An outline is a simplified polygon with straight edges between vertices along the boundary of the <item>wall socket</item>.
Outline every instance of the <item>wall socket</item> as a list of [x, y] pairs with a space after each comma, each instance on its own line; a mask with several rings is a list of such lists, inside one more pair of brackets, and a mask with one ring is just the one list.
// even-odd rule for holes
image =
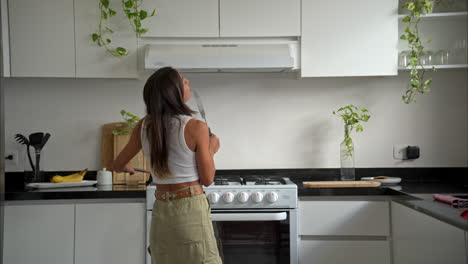
[[403, 144], [393, 145], [393, 158], [397, 160], [406, 160], [407, 158], [407, 147], [409, 146], [408, 144], [404, 145]]
[[[18, 151], [10, 151], [5, 153], [5, 164], [7, 166], [12, 166], [14, 167], [18, 166], [18, 155], [19, 157]], [[13, 157], [10, 159], [6, 159], [8, 157]]]

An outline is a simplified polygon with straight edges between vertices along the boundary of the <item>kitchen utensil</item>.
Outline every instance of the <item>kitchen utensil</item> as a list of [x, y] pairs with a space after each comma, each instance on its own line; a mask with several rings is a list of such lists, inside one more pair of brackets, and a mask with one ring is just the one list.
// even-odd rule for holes
[[28, 139], [24, 136], [20, 134], [16, 134], [15, 137], [16, 141], [21, 144], [26, 145], [27, 149], [26, 150], [28, 158], [32, 171], [36, 170], [35, 169], [35, 168], [32, 161], [31, 155], [29, 151], [30, 144]]
[[381, 185], [381, 183], [380, 182], [370, 181], [306, 181], [308, 182], [303, 182], [304, 187], [309, 188], [347, 188], [352, 187], [350, 188], [361, 187], [377, 187]]
[[45, 134], [41, 132], [37, 132], [29, 135], [29, 140], [30, 144], [35, 150], [35, 156], [36, 160], [34, 172], [34, 176], [33, 181], [37, 182], [41, 181], [40, 177], [40, 152], [42, 148], [42, 142], [44, 135]]
[[375, 177], [362, 177], [361, 180], [364, 181], [374, 181], [379, 182], [385, 185], [388, 184], [397, 184], [401, 182], [401, 178], [397, 177], [379, 176]]
[[98, 171], [97, 174], [97, 185], [112, 185], [112, 172], [106, 170], [108, 169], [104, 168], [103, 169]]
[[48, 133], [46, 133], [42, 139], [40, 147], [40, 149], [42, 149], [48, 141], [51, 135]]
[[33, 188], [43, 189], [48, 188], [59, 188], [72, 187], [76, 187], [91, 186], [97, 183], [97, 181], [92, 181], [84, 180], [80, 182], [60, 183], [41, 182], [35, 183], [30, 183], [26, 185], [26, 187]]
[[[192, 92], [196, 101], [197, 105], [199, 111], [201, 116], [207, 125], [208, 125], [206, 118], [206, 114], [204, 109], [202, 101], [200, 96], [196, 90], [192, 88]], [[212, 133], [209, 127], [209, 131], [210, 137]]]
[[145, 173], [151, 174], [152, 173], [148, 170], [138, 168], [134, 168], [135, 171]]

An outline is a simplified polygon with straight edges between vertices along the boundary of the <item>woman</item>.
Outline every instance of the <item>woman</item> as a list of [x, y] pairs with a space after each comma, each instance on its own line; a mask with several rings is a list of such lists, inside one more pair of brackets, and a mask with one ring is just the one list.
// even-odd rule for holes
[[128, 143], [113, 163], [113, 171], [134, 173], [134, 169], [129, 162], [142, 148], [150, 164], [153, 180], [157, 184], [156, 199], [154, 204], [150, 234], [150, 245], [149, 250], [153, 263], [158, 264], [203, 264], [221, 264], [210, 216], [210, 207], [201, 185], [208, 186], [213, 183], [215, 171], [213, 157], [219, 148], [219, 139], [214, 135], [210, 135], [208, 127], [204, 122], [192, 118], [193, 111], [185, 104], [189, 99], [191, 90], [189, 81], [182, 76], [173, 68], [167, 67], [157, 70], [147, 81], [144, 88], [144, 99], [147, 114], [135, 127]]

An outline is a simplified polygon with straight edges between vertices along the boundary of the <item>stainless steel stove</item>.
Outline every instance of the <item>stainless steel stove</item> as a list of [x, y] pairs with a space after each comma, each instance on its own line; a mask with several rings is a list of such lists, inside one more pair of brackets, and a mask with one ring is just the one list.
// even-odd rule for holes
[[[231, 175], [229, 176], [217, 176], [213, 184], [204, 188], [208, 200], [211, 206], [211, 215], [220, 253], [224, 264], [238, 263], [275, 264], [298, 264], [298, 231], [297, 208], [298, 199], [297, 186], [288, 178], [276, 176], [267, 176], [249, 175], [245, 176]], [[155, 186], [150, 186], [147, 191], [148, 235], [151, 218], [151, 212], [154, 201]], [[150, 264], [149, 255], [147, 263]]]

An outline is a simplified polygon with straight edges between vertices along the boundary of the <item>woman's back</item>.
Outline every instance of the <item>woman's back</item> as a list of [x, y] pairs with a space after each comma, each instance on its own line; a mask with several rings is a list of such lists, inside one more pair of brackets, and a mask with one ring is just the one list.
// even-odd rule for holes
[[[186, 142], [187, 142], [184, 133], [186, 125], [192, 118], [191, 116], [183, 115], [179, 115], [172, 118], [168, 127], [167, 141], [168, 143], [168, 167], [173, 176], [161, 179], [157, 177], [154, 169], [150, 164], [153, 180], [156, 184], [171, 184], [195, 181], [199, 180], [195, 152], [190, 149]], [[150, 142], [147, 133], [147, 124], [148, 120], [144, 119], [141, 130], [141, 142], [143, 150], [147, 160], [150, 160], [151, 154]]]

